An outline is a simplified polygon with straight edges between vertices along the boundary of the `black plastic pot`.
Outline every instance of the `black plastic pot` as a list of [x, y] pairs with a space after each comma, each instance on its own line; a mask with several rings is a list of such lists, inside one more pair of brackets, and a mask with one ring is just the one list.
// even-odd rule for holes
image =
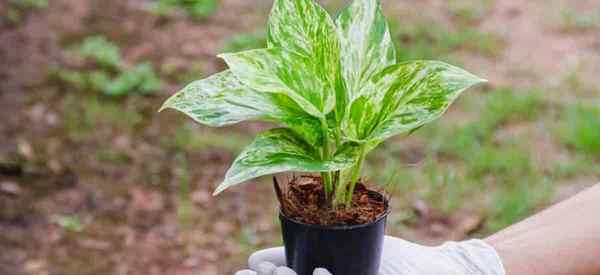
[[321, 267], [327, 269], [335, 275], [377, 275], [380, 265], [386, 220], [389, 211], [371, 223], [352, 226], [325, 226], [305, 224], [293, 220], [287, 217], [280, 211], [280, 217], [287, 261], [287, 265], [300, 275], [312, 275], [315, 268]]

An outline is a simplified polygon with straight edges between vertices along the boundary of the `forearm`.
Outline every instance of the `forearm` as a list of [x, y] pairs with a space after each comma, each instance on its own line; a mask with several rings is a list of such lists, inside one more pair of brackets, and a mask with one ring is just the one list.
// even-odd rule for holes
[[496, 249], [502, 260], [508, 275], [589, 275], [600, 274], [600, 213], [600, 184], [589, 189], [532, 217], [506, 229], [485, 240]]

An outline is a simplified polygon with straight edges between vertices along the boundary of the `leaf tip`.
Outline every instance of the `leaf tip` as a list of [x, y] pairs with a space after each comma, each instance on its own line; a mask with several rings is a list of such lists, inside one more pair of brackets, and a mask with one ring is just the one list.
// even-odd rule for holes
[[165, 110], [165, 109], [172, 108], [176, 105], [173, 104], [174, 99], [180, 94], [178, 93], [176, 93], [163, 102], [162, 106], [160, 107], [158, 111], [159, 113]]
[[219, 58], [225, 60], [230, 56], [233, 54], [231, 53], [221, 53], [217, 55], [215, 55]]
[[212, 194], [212, 196], [216, 196], [223, 192], [227, 187], [225, 184], [222, 184], [218, 186]]
[[164, 104], [159, 108], [157, 112], [159, 113], [170, 107], [167, 103], [166, 101], [165, 104]]
[[488, 83], [489, 81], [488, 79], [480, 78], [482, 77], [474, 76], [476, 77], [475, 84]]

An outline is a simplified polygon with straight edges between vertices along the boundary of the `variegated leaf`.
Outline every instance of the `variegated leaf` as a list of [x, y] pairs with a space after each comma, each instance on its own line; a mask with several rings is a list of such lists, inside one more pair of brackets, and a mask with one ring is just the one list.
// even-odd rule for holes
[[188, 85], [183, 89], [166, 100], [160, 110], [171, 108], [183, 112], [198, 122], [205, 125], [216, 127], [231, 125], [242, 121], [263, 118], [267, 117], [273, 106], [269, 98], [242, 85], [233, 75], [230, 71], [224, 71], [202, 80], [195, 81]]
[[335, 93], [329, 83], [321, 79], [314, 70], [311, 58], [280, 48], [270, 48], [218, 55], [228, 64], [230, 69], [239, 80], [249, 87], [262, 92], [285, 94], [291, 98], [310, 115], [322, 118], [333, 109], [335, 102]]
[[[468, 72], [443, 62], [433, 61], [413, 61], [390, 66], [372, 78], [372, 83], [368, 86], [367, 93], [362, 95], [369, 101], [368, 105], [357, 100], [354, 104], [359, 104], [370, 107], [351, 106], [351, 109], [356, 109], [355, 119], [349, 119], [344, 123], [351, 124], [346, 127], [354, 132], [348, 134], [352, 138], [371, 143], [377, 143], [397, 134], [408, 132], [440, 117], [457, 97], [465, 90], [473, 85], [486, 81]], [[370, 122], [361, 124], [356, 122], [366, 118]], [[372, 113], [376, 114], [375, 120]]]
[[342, 74], [345, 80], [349, 96], [351, 101], [358, 97], [363, 86], [367, 84], [372, 76], [387, 67], [396, 63], [396, 54], [395, 49], [379, 0], [356, 0], [340, 13], [336, 20], [337, 30], [341, 46], [341, 54]]
[[281, 128], [266, 131], [258, 135], [254, 141], [238, 156], [228, 171], [222, 184], [220, 184], [214, 193], [215, 195], [230, 187], [260, 176], [289, 171], [306, 172], [317, 172], [336, 171], [347, 168], [353, 165], [356, 157], [356, 147], [346, 146], [330, 160], [320, 160], [318, 151], [289, 129]]
[[322, 142], [321, 127], [319, 120], [306, 114], [295, 102], [285, 95], [262, 93], [256, 91], [244, 85], [229, 71], [224, 71], [202, 80], [195, 81], [165, 101], [161, 109], [171, 108], [182, 112], [201, 124], [214, 127], [228, 126], [246, 120], [264, 120], [282, 124], [290, 128], [303, 137], [311, 144], [318, 145]]
[[330, 84], [334, 82], [339, 68], [339, 55], [340, 47], [336, 33], [336, 29], [333, 20], [327, 12], [313, 0], [275, 0], [269, 19], [268, 26], [268, 44], [269, 48], [275, 47], [282, 48], [288, 51], [292, 51], [311, 58], [318, 76], [329, 79]]

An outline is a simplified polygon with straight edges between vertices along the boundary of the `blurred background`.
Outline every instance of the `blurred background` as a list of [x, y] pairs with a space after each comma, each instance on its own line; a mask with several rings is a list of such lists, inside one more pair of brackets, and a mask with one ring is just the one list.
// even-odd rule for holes
[[[230, 274], [245, 265], [247, 256], [256, 249], [281, 244], [276, 213], [276, 202], [268, 177], [236, 187], [215, 198], [210, 195], [237, 153], [250, 141], [255, 133], [272, 126], [253, 122], [222, 129], [203, 128], [175, 111], [156, 113], [163, 100], [192, 80], [204, 78], [226, 67], [215, 54], [265, 46], [265, 27], [272, 0], [1, 0], [0, 5], [0, 239], [0, 274], [71, 275], [130, 274]], [[489, 235], [600, 180], [600, 1], [588, 0], [383, 0], [384, 7], [401, 59], [442, 59], [490, 80], [489, 84], [467, 91], [443, 118], [408, 137], [392, 139], [370, 155], [365, 173], [373, 186], [391, 193], [393, 211], [389, 219], [388, 233], [426, 244]], [[344, 0], [319, 1], [332, 13], [349, 3]]]

